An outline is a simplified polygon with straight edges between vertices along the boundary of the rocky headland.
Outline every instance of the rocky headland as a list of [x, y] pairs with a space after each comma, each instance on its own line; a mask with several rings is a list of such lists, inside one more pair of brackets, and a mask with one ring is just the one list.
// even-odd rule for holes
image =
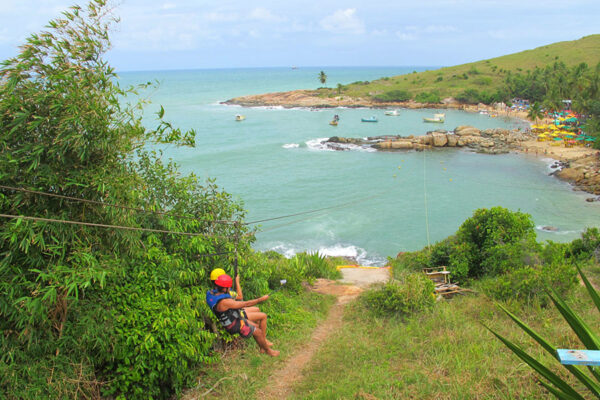
[[[537, 142], [534, 134], [529, 133], [518, 130], [494, 129], [480, 130], [471, 126], [459, 126], [454, 131], [436, 130], [421, 136], [394, 136], [390, 135], [361, 138], [347, 138], [335, 136], [326, 140], [321, 144], [331, 149], [341, 151], [350, 150], [356, 147], [369, 148], [379, 151], [408, 151], [413, 150], [420, 151], [439, 148], [465, 148], [479, 153], [490, 154], [503, 154], [511, 152], [521, 152], [558, 159], [552, 166], [554, 170], [553, 175], [570, 182], [578, 189], [600, 196], [600, 161], [597, 151], [585, 148], [579, 148], [572, 151], [564, 151], [544, 145], [543, 142]], [[588, 201], [600, 200], [599, 198], [589, 198]]]

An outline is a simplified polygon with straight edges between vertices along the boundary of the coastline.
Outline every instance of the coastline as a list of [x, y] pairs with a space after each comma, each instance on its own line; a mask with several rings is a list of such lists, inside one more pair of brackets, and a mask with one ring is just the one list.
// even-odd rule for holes
[[[416, 109], [429, 108], [462, 110], [468, 112], [478, 112], [483, 110], [501, 116], [518, 119], [530, 124], [526, 111], [516, 111], [501, 107], [494, 107], [482, 104], [476, 105], [464, 105], [457, 102], [453, 99], [446, 99], [441, 103], [418, 103], [413, 101], [401, 102], [378, 102], [368, 99], [343, 96], [323, 96], [316, 90], [293, 90], [295, 91], [269, 93], [237, 97], [223, 102], [222, 104], [252, 107], [274, 106], [288, 108], [335, 108], [339, 107], [356, 108], [393, 108]], [[508, 135], [510, 144], [509, 150], [542, 158], [551, 158], [560, 162], [560, 167], [553, 175], [572, 184], [575, 190], [580, 190], [595, 195], [600, 196], [600, 151], [586, 147], [574, 147], [568, 148], [545, 141], [537, 141], [536, 135], [525, 132], [514, 132]], [[417, 146], [379, 147], [387, 151], [402, 150], [423, 150], [422, 144]], [[492, 154], [499, 153], [478, 149], [482, 152]], [[589, 198], [588, 201], [600, 200], [599, 198]]]

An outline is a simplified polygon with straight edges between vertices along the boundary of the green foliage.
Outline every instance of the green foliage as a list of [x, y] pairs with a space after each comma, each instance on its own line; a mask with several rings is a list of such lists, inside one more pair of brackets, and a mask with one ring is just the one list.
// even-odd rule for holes
[[412, 98], [411, 94], [407, 91], [403, 90], [392, 90], [373, 96], [373, 100], [384, 102], [401, 102], [410, 100]]
[[388, 317], [404, 317], [422, 311], [430, 310], [435, 303], [434, 286], [433, 282], [421, 273], [417, 273], [406, 271], [402, 271], [394, 275], [395, 279], [390, 281], [378, 288], [368, 290], [362, 294], [360, 298], [364, 305], [376, 315]]
[[[255, 237], [244, 225], [216, 221], [243, 221], [244, 209], [210, 180], [202, 183], [194, 175], [181, 176], [175, 163], [162, 161], [162, 153], [151, 144], [194, 145], [194, 131], [182, 132], [165, 120], [162, 106], [154, 129], [145, 129], [141, 122], [142, 101], [127, 105], [143, 87], [124, 90], [118, 86], [115, 73], [101, 57], [110, 45], [108, 34], [111, 28], [104, 0], [94, 0], [85, 8], [73, 7], [62, 19], [50, 22], [49, 31], [30, 37], [18, 56], [3, 62], [0, 71], [0, 184], [98, 201], [102, 206], [8, 190], [0, 193], [0, 207], [5, 213], [198, 234], [193, 236], [5, 219], [0, 220], [0, 356], [0, 388], [18, 398], [99, 397], [100, 393], [117, 398], [168, 398], [192, 381], [195, 367], [214, 360], [212, 349], [215, 340], [230, 340], [210, 330], [215, 318], [204, 303], [209, 271], [218, 266], [232, 273], [233, 254], [205, 258], [201, 255], [237, 250], [247, 299], [276, 288], [271, 275], [277, 275], [277, 258], [254, 256], [249, 246]], [[333, 274], [321, 261], [310, 259], [310, 266], [289, 267], [288, 281]], [[169, 210], [169, 214], [155, 214], [155, 210]], [[273, 266], [263, 271], [262, 262]]]
[[[594, 369], [590, 368], [589, 374], [582, 367], [573, 365], [564, 365], [562, 366], [576, 378], [579, 384], [575, 385], [566, 382], [563, 377], [556, 374], [550, 369], [530, 355], [513, 342], [493, 330], [488, 328], [492, 333], [523, 361], [543, 377], [541, 384], [558, 399], [580, 399], [589, 398], [590, 394], [600, 398], [600, 377]], [[600, 340], [595, 333], [583, 320], [562, 298], [555, 290], [549, 290], [548, 296], [576, 335], [588, 350], [600, 350]], [[560, 361], [557, 352], [557, 348], [504, 307], [500, 306], [503, 311], [526, 333], [538, 343], [551, 356]], [[589, 295], [596, 308], [600, 311], [600, 297], [585, 275], [579, 270], [580, 275], [585, 285]]]
[[439, 103], [442, 101], [438, 92], [422, 92], [418, 94], [417, 94], [415, 98], [416, 103], [417, 102], [424, 103]]
[[546, 288], [551, 287], [560, 293], [566, 293], [577, 284], [576, 270], [573, 265], [565, 264], [554, 265], [546, 264], [531, 266], [527, 265], [513, 268], [505, 273], [493, 278], [488, 278], [483, 281], [481, 286], [483, 291], [494, 299], [505, 301], [515, 299], [525, 302], [539, 301], [542, 305], [546, 305], [550, 301], [546, 294]]
[[320, 71], [320, 73], [318, 75], [319, 82], [324, 85], [325, 85], [327, 80], [327, 76], [325, 72], [324, 71]]
[[473, 216], [465, 221], [460, 227], [456, 235], [456, 242], [465, 243], [468, 247], [466, 256], [469, 264], [468, 277], [480, 276], [488, 272], [496, 272], [487, 259], [496, 255], [503, 250], [507, 255], [516, 254], [520, 257], [519, 247], [504, 247], [508, 245], [522, 243], [521, 249], [535, 247], [535, 234], [533, 221], [529, 215], [519, 212], [513, 212], [501, 207], [494, 207], [490, 209], [479, 209], [474, 212]]
[[429, 252], [425, 248], [424, 250], [415, 252], [405, 252], [401, 253], [395, 258], [388, 258], [388, 264], [392, 266], [392, 270], [394, 274], [399, 273], [404, 270], [415, 271], [422, 271], [423, 268], [427, 268], [432, 265]]
[[582, 234], [581, 239], [575, 239], [570, 245], [566, 252], [569, 256], [578, 260], [587, 259], [593, 256], [598, 260], [598, 253], [600, 250], [600, 232], [598, 228], [588, 228]]
[[475, 89], [467, 89], [462, 92], [458, 95], [456, 96], [456, 100], [462, 103], [471, 104], [476, 104], [480, 102], [480, 92]]
[[474, 80], [474, 83], [480, 86], [490, 86], [492, 83], [492, 79], [489, 77], [481, 77]]

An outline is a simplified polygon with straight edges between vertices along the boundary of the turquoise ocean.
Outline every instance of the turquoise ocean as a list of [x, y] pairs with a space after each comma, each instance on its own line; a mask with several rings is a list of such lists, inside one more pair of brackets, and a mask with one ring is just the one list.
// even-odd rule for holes
[[[569, 241], [579, 236], [586, 227], [600, 226], [600, 205], [584, 201], [591, 195], [573, 190], [571, 186], [549, 175], [552, 160], [523, 154], [485, 155], [457, 149], [427, 151], [375, 152], [357, 148], [346, 151], [330, 151], [319, 144], [321, 140], [330, 136], [361, 137], [381, 135], [423, 135], [429, 130], [441, 128], [451, 130], [460, 125], [471, 125], [481, 129], [527, 127], [523, 121], [451, 110], [400, 110], [400, 116], [384, 116], [384, 110], [343, 108], [320, 110], [267, 107], [244, 108], [220, 103], [236, 96], [300, 89], [313, 89], [321, 86], [317, 77], [320, 70], [327, 72], [327, 87], [425, 70], [421, 67], [344, 67], [302, 68], [225, 69], [178, 71], [126, 72], [119, 73], [121, 85], [159, 81], [157, 88], [141, 92], [141, 96], [152, 101], [145, 113], [145, 124], [153, 127], [153, 114], [162, 106], [166, 109], [165, 118], [178, 127], [197, 130], [196, 148], [164, 147], [164, 154], [178, 163], [183, 173], [194, 173], [203, 178], [215, 178], [218, 185], [242, 202], [247, 212], [246, 222], [318, 210], [322, 211], [257, 223], [259, 228], [254, 246], [257, 250], [274, 250], [289, 256], [302, 251], [353, 257], [363, 265], [383, 265], [388, 257], [403, 251], [417, 250], [451, 235], [477, 208], [499, 206], [532, 214], [539, 240]], [[444, 125], [423, 123], [423, 119], [437, 112], [446, 112]], [[377, 116], [379, 123], [361, 123], [361, 117]], [[340, 115], [339, 127], [328, 125], [334, 114]], [[247, 120], [235, 122], [235, 114], [244, 114]], [[541, 229], [547, 226], [558, 228], [554, 233]]]

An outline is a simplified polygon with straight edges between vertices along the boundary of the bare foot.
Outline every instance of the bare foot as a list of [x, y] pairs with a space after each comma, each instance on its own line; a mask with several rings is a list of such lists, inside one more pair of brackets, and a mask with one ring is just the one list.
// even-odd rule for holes
[[273, 343], [268, 340], [266, 340], [266, 342], [269, 347], [273, 346]]
[[268, 349], [266, 353], [271, 356], [274, 357], [275, 357], [279, 356], [280, 352], [276, 350]]

